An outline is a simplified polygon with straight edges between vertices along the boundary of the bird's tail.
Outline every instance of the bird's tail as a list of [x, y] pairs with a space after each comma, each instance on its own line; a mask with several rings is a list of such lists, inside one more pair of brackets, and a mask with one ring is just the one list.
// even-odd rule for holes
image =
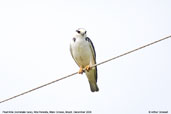
[[92, 92], [99, 91], [99, 89], [96, 83], [97, 82], [93, 82], [93, 83], [89, 81], [90, 87], [90, 88]]
[[97, 85], [97, 68], [93, 68], [89, 71], [86, 71], [86, 75], [88, 79], [90, 86], [91, 91], [93, 92], [97, 91], [95, 92], [99, 91], [99, 89]]

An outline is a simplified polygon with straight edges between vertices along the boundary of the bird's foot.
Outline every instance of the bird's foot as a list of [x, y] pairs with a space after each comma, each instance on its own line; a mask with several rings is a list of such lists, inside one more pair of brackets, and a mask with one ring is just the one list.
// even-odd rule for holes
[[88, 73], [90, 69], [90, 65], [87, 65], [85, 68], [85, 69]]
[[83, 68], [81, 66], [78, 72], [79, 74], [83, 74]]

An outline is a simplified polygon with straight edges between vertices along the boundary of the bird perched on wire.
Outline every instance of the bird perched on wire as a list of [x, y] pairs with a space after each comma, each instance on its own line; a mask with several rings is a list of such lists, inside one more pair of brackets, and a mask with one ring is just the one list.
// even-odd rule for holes
[[87, 36], [87, 31], [85, 29], [81, 28], [79, 28], [78, 30], [77, 28], [75, 35], [72, 39], [71, 43], [70, 44], [70, 51], [73, 58], [77, 64], [80, 68], [78, 72], [79, 74], [83, 74], [85, 68], [85, 72], [89, 82], [90, 86], [90, 88], [92, 92], [99, 91], [99, 89], [97, 85], [97, 67], [92, 67], [92, 68], [90, 67], [94, 64], [96, 64], [96, 54], [94, 46], [91, 40]]

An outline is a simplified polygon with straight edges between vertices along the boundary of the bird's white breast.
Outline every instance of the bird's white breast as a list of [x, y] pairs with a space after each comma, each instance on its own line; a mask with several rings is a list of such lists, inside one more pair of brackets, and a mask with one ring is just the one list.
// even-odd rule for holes
[[77, 38], [75, 42], [71, 42], [72, 50], [73, 56], [75, 60], [80, 66], [84, 67], [90, 64], [90, 61], [93, 55], [92, 54], [89, 44], [85, 39], [81, 38]]

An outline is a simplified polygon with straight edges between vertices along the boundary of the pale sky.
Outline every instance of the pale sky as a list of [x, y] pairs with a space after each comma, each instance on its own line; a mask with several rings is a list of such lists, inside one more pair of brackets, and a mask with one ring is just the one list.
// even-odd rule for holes
[[[93, 0], [14, 0], [0, 0], [0, 91], [0, 100], [2, 100], [33, 88], [77, 71], [80, 70], [70, 55], [69, 46], [70, 42], [77, 28], [86, 28], [88, 37], [93, 41], [96, 50], [97, 62], [100, 62], [161, 38], [171, 35], [171, 0]], [[4, 111], [92, 111], [92, 114], [149, 114], [149, 111], [171, 111], [171, 91], [170, 93], [171, 85], [171, 38], [159, 43], [105, 64], [98, 66], [98, 80], [99, 92], [93, 93], [90, 90], [86, 75], [77, 75], [58, 82], [4, 103], [0, 104], [0, 114]]]

